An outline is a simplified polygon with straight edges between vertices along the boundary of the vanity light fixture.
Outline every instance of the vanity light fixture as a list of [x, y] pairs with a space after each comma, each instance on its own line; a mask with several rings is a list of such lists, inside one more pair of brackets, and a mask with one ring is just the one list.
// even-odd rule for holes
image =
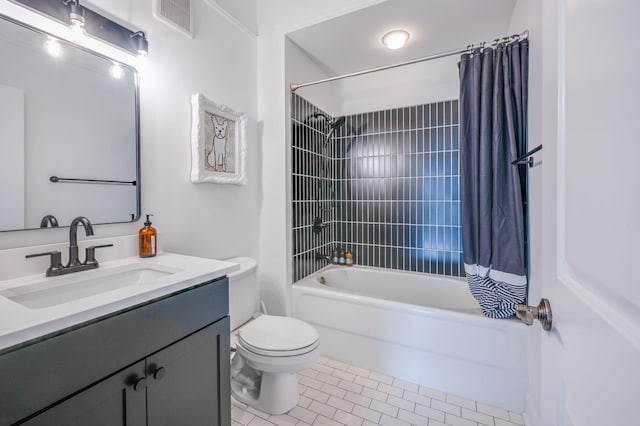
[[63, 0], [63, 4], [69, 7], [69, 15], [70, 27], [71, 31], [78, 35], [86, 36], [85, 23], [85, 12], [84, 8], [80, 5], [78, 0]]
[[80, 4], [80, 0], [11, 0], [11, 2], [16, 3], [70, 27], [72, 31], [71, 40], [83, 45], [85, 37], [90, 37], [108, 44], [134, 55], [145, 56], [150, 48], [144, 32], [130, 29]]
[[47, 37], [47, 38], [43, 44], [46, 52], [52, 57], [57, 58], [61, 57], [63, 53], [63, 48], [61, 44], [55, 38], [51, 37]]
[[124, 75], [124, 70], [120, 64], [116, 62], [114, 62], [110, 68], [110, 72], [111, 76], [115, 79], [121, 79]]
[[388, 48], [394, 50], [403, 47], [409, 38], [409, 33], [404, 30], [395, 30], [385, 34], [382, 38], [383, 44]]
[[139, 58], [145, 58], [148, 54], [148, 42], [146, 38], [145, 33], [141, 31], [133, 33], [130, 37], [136, 41], [137, 45], [137, 52]]

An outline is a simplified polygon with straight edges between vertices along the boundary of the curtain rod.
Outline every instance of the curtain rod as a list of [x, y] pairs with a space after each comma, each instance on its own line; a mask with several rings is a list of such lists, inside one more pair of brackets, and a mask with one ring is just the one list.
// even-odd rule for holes
[[[314, 81], [300, 84], [291, 83], [290, 86], [291, 91], [294, 92], [300, 88], [329, 82], [342, 79], [363, 75], [413, 64], [432, 60], [468, 52], [475, 48], [484, 48], [487, 42], [482, 42], [475, 45], [471, 44], [464, 48], [444, 52], [403, 62], [364, 70], [337, 76]], [[500, 42], [506, 42], [518, 39], [527, 39], [530, 31], [526, 30], [521, 33], [496, 39], [490, 43], [495, 46]]]

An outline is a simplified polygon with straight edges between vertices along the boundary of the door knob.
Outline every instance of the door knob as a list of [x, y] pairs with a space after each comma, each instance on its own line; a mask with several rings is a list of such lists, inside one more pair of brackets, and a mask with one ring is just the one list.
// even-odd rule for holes
[[537, 319], [541, 322], [542, 326], [545, 331], [550, 331], [552, 327], [552, 312], [549, 300], [544, 298], [543, 297], [537, 307], [520, 304], [516, 305], [516, 314], [519, 319], [529, 326], [533, 324], [534, 320]]
[[166, 369], [163, 367], [158, 367], [153, 374], [153, 378], [156, 380], [160, 380], [165, 377], [166, 373]]
[[146, 386], [146, 377], [140, 377], [142, 378], [138, 378], [133, 385], [134, 392], [135, 391], [139, 391], [145, 388]]

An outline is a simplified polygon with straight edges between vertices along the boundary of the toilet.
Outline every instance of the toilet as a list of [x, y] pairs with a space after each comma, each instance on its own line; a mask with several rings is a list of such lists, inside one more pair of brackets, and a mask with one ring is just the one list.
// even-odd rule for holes
[[239, 401], [269, 414], [283, 414], [296, 406], [298, 399], [298, 386], [296, 373], [313, 365], [319, 357], [319, 335], [313, 327], [302, 321], [291, 317], [275, 316], [259, 312], [256, 266], [256, 260], [244, 257], [239, 257], [226, 260], [240, 264], [240, 270], [229, 275], [229, 308], [231, 324], [231, 341], [236, 350], [231, 362], [231, 394]]

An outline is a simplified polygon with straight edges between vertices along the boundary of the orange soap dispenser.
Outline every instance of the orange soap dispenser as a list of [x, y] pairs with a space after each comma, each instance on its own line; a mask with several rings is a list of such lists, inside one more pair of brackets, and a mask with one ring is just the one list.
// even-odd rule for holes
[[144, 223], [144, 227], [140, 229], [139, 234], [139, 256], [143, 258], [156, 256], [157, 248], [157, 233], [156, 229], [151, 226], [151, 222], [148, 216], [153, 216], [153, 214], [146, 214], [146, 220]]

